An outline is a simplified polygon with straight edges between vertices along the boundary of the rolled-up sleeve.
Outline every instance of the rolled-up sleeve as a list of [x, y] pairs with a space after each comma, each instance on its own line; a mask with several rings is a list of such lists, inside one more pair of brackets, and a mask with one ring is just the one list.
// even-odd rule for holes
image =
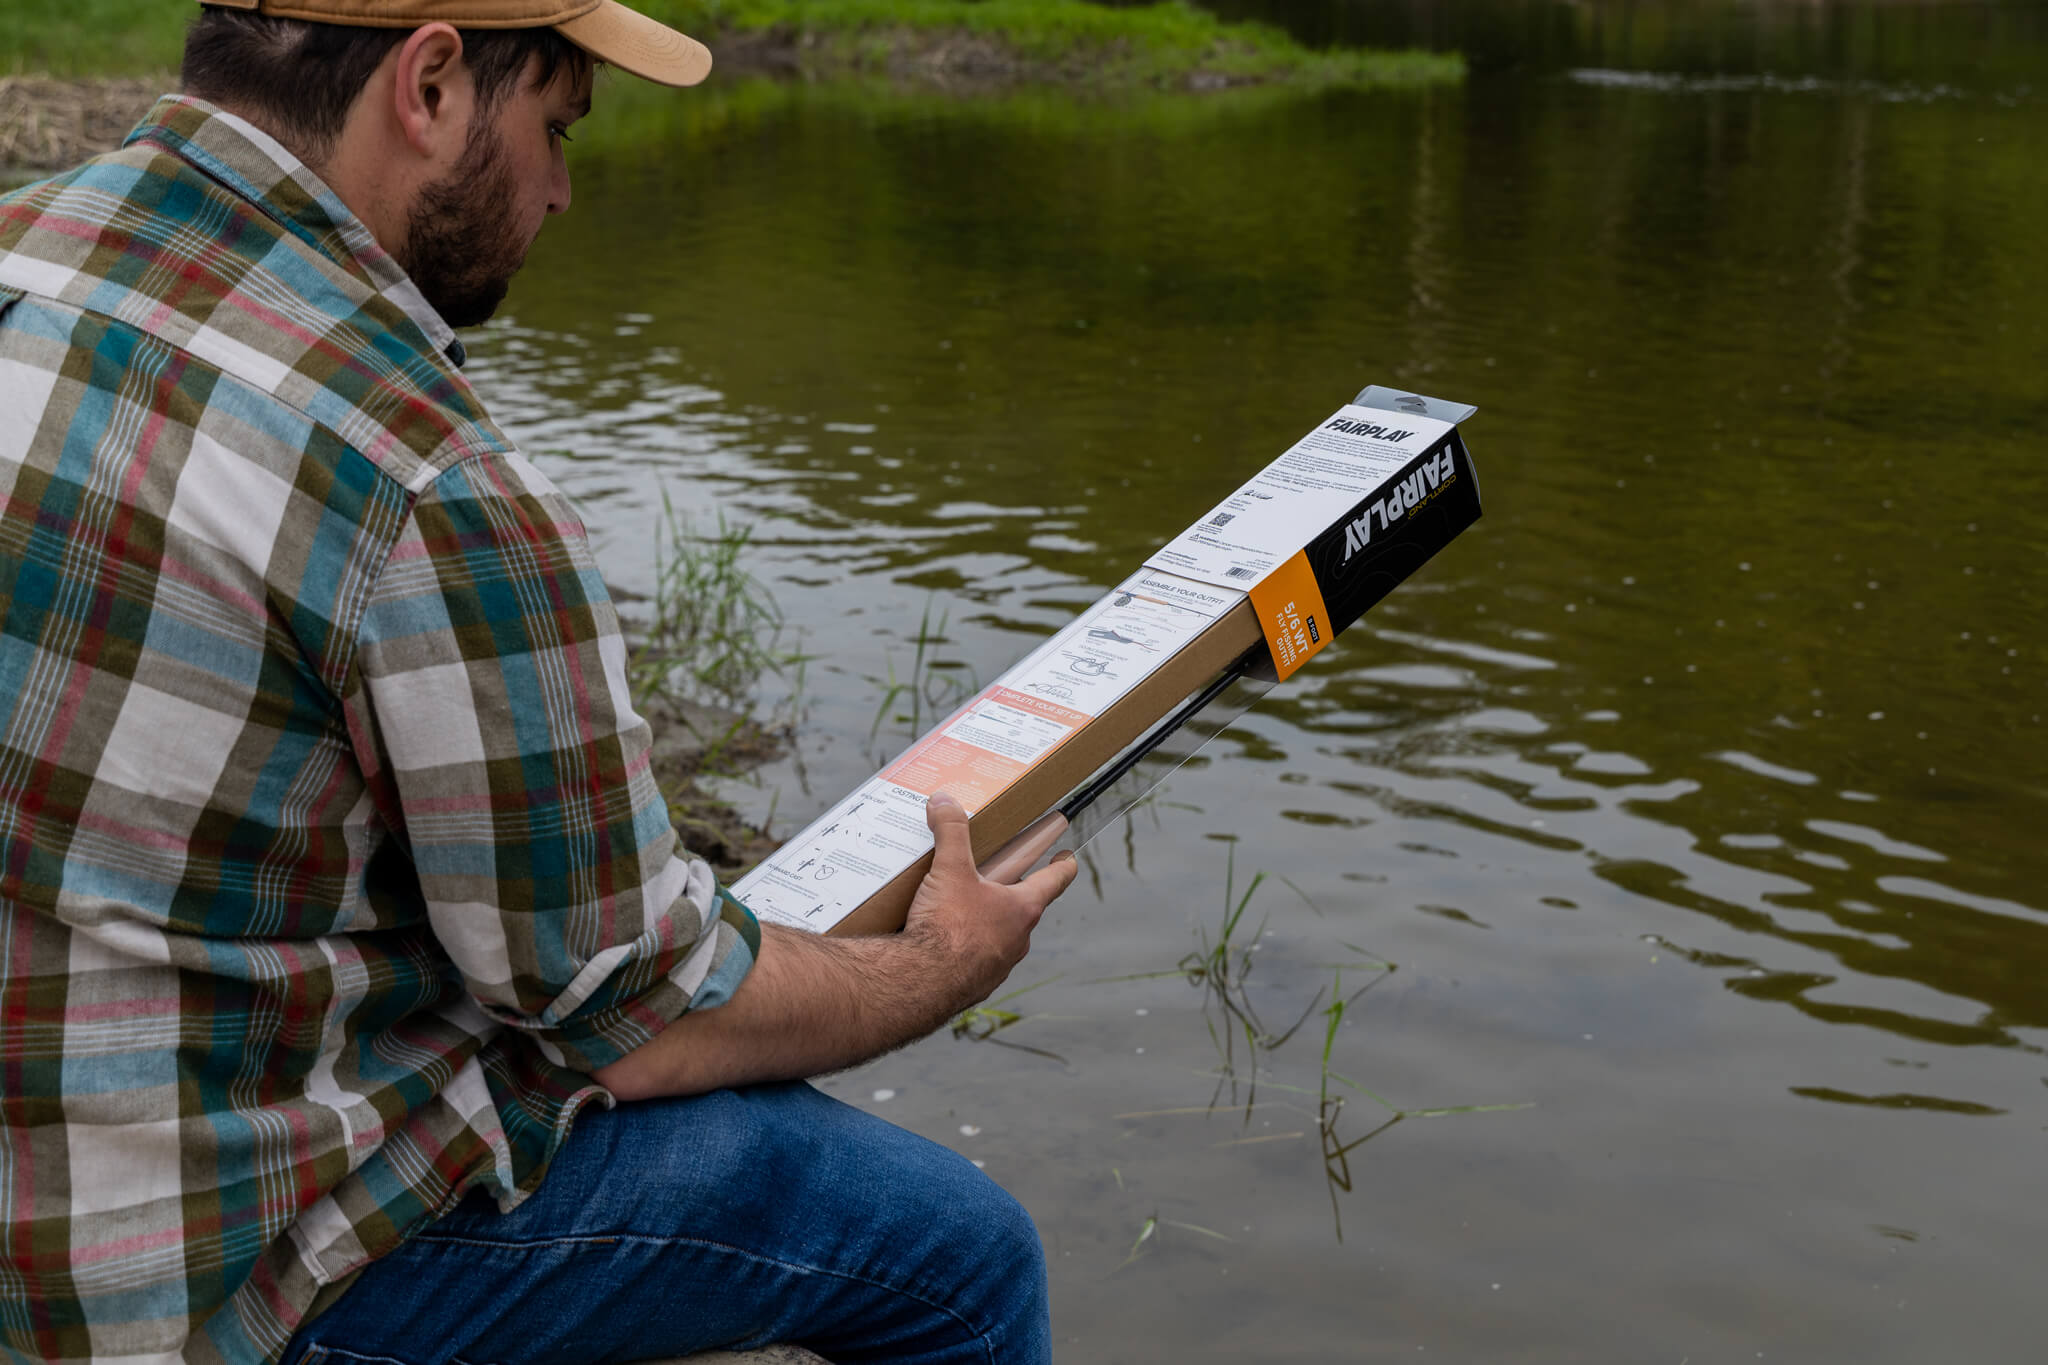
[[753, 964], [760, 936], [752, 915], [719, 888], [709, 865], [682, 852], [650, 765], [651, 733], [629, 702], [625, 643], [579, 519], [568, 502], [527, 460], [515, 454], [474, 457], [443, 473], [417, 498], [360, 617], [360, 686], [349, 699], [351, 732], [384, 820], [410, 853], [433, 931], [478, 1002], [498, 1021], [529, 1033], [549, 1059], [587, 1073], [619, 1059], [688, 1009], [725, 1001]]

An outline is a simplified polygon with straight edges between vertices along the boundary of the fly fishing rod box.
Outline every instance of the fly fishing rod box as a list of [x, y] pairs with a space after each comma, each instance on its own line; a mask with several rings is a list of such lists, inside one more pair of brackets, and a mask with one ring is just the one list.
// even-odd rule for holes
[[1475, 409], [1374, 385], [1315, 428], [1106, 594], [736, 883], [732, 892], [763, 920], [842, 936], [899, 930], [932, 855], [925, 800], [944, 789], [968, 809], [974, 857], [985, 861], [1034, 822], [1178, 724], [1221, 678], [1255, 667], [1282, 681], [1480, 517], [1476, 473], [1458, 427]]

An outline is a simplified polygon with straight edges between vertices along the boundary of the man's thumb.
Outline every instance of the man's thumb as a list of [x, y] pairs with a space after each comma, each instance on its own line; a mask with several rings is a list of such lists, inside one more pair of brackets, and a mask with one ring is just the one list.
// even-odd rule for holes
[[974, 870], [968, 814], [959, 801], [946, 792], [933, 793], [927, 803], [927, 823], [934, 836], [934, 867], [963, 862], [970, 873]]

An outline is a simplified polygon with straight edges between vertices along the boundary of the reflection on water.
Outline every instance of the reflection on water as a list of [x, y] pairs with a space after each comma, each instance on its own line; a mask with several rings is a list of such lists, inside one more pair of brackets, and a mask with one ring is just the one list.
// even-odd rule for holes
[[[1807, 94], [1892, 102], [1971, 98], [1974, 92], [1963, 88], [1939, 84], [1927, 86], [1827, 79], [1814, 76], [1786, 77], [1771, 75], [1695, 75], [1683, 73], [1579, 68], [1568, 72], [1569, 78], [1581, 84], [1681, 95], [1733, 93]], [[2024, 90], [1994, 95], [2000, 102], [2012, 103], [2026, 95]]]
[[[1460, 93], [1119, 99], [738, 84], [655, 101], [623, 89], [578, 148], [576, 210], [549, 227], [474, 368], [493, 408], [584, 505], [613, 578], [644, 587], [659, 496], [760, 521], [758, 563], [812, 651], [803, 773], [772, 771], [781, 826], [799, 824], [903, 742], [876, 713], [921, 635], [950, 677], [989, 678], [1368, 380], [1469, 400], [1488, 515], [1424, 573], [1226, 733], [1091, 856], [1093, 878], [1053, 911], [1017, 984], [1047, 980], [1005, 1035], [1041, 1054], [940, 1039], [880, 1063], [845, 1093], [981, 1158], [1033, 1208], [1052, 1250], [1065, 1359], [1326, 1359], [1420, 1347], [1461, 1358], [1707, 1358], [2022, 1359], [2038, 1339], [2034, 1208], [2048, 1038], [2048, 736], [2041, 719], [2048, 283], [2030, 243], [2048, 238], [2039, 10], [1995, 7], [1497, 4], [1288, 10], [1297, 26], [1465, 43], [1476, 74]], [[1317, 1026], [1263, 1059], [1261, 1110], [1205, 1115], [1217, 1058], [1195, 994], [1169, 970], [1221, 908], [1228, 844], [1266, 883], [1253, 993], [1264, 1017], [1289, 1020], [1328, 994], [1356, 949], [1401, 964], [1331, 1035], [1330, 1067], [1404, 1110], [1531, 1101], [1536, 1108], [1403, 1121], [1350, 1153], [1339, 1247], [1323, 1192]], [[1156, 1250], [1122, 1265], [1149, 1217]]]
[[1370, 0], [1211, 0], [1208, 9], [1283, 26], [1308, 43], [1448, 48], [1464, 52], [1472, 68], [1485, 77], [1586, 68], [1708, 76], [1927, 83], [1948, 82], [1973, 90], [2041, 89], [2040, 45], [2048, 36], [2048, 14], [2025, 0], [1879, 0], [1872, 3], [1807, 5], [1741, 4], [1672, 0], [1463, 0], [1459, 3], [1387, 5]]

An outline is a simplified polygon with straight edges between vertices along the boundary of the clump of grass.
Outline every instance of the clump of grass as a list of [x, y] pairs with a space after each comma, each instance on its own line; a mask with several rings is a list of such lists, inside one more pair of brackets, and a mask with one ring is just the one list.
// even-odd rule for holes
[[1246, 1054], [1247, 1122], [1256, 1097], [1259, 1052], [1277, 1049], [1292, 1038], [1311, 1015], [1321, 998], [1320, 989], [1292, 1024], [1276, 1032], [1265, 1025], [1251, 999], [1248, 983], [1258, 948], [1265, 935], [1267, 921], [1263, 918], [1247, 941], [1237, 937], [1249, 904], [1266, 878], [1264, 870], [1254, 874], [1241, 896], [1235, 892], [1233, 845], [1227, 856], [1224, 914], [1215, 937], [1201, 929], [1198, 949], [1182, 957], [1176, 968], [1190, 983], [1204, 988], [1204, 1020], [1223, 1057], [1216, 1098], [1227, 1083], [1234, 1099], [1238, 1082], [1237, 1047], [1241, 1037]]
[[666, 708], [696, 728], [706, 702], [728, 717], [728, 739], [733, 728], [750, 721], [757, 691], [767, 676], [793, 677], [792, 702], [800, 695], [805, 655], [784, 643], [787, 623], [771, 592], [741, 562], [751, 543], [752, 527], [730, 523], [721, 510], [712, 533], [700, 535], [688, 516], [678, 512], [664, 489], [663, 522], [656, 534], [656, 578], [648, 616], [628, 665], [629, 685], [637, 706], [666, 703]]
[[1199, 1225], [1177, 1220], [1161, 1218], [1156, 1212], [1144, 1218], [1137, 1236], [1125, 1258], [1116, 1269], [1120, 1270], [1146, 1255], [1157, 1245], [1157, 1239], [1161, 1228], [1176, 1228], [1219, 1241], [1228, 1242], [1233, 1241], [1228, 1235]]
[[[1204, 991], [1202, 1013], [1221, 1058], [1216, 1089], [1208, 1104], [1116, 1114], [1124, 1122], [1180, 1115], [1215, 1115], [1227, 1084], [1235, 1107], [1240, 1080], [1247, 1087], [1242, 1115], [1247, 1128], [1254, 1110], [1280, 1110], [1311, 1119], [1320, 1144], [1337, 1241], [1343, 1241], [1339, 1194], [1352, 1192], [1351, 1153], [1404, 1120], [1530, 1108], [1526, 1102], [1404, 1108], [1333, 1068], [1340, 1029], [1359, 999], [1398, 970], [1397, 965], [1348, 942], [1341, 945], [1356, 956], [1349, 961], [1322, 964], [1335, 972], [1329, 988], [1318, 990], [1294, 1022], [1278, 1032], [1265, 1027], [1247, 989], [1256, 951], [1267, 930], [1264, 919], [1248, 937], [1243, 933], [1247, 909], [1267, 876], [1256, 872], [1241, 894], [1235, 889], [1234, 848], [1227, 862], [1223, 918], [1214, 933], [1200, 928], [1198, 949], [1184, 956], [1174, 969], [1101, 979], [1123, 981], [1181, 976]], [[1327, 994], [1317, 1081], [1315, 1089], [1268, 1080], [1266, 1086], [1303, 1100], [1259, 1101], [1259, 1059], [1295, 1037]], [[1384, 1118], [1362, 1135], [1346, 1141], [1339, 1130], [1347, 1099], [1338, 1086], [1364, 1097], [1385, 1110]], [[1300, 1129], [1227, 1139], [1216, 1146], [1234, 1147], [1304, 1140], [1311, 1129]], [[1124, 1265], [1137, 1258], [1157, 1230], [1157, 1218], [1148, 1220]], [[1370, 972], [1370, 979], [1346, 993], [1345, 972]], [[1281, 881], [1314, 910], [1315, 902], [1283, 877]], [[1312, 1114], [1305, 1105], [1311, 1096], [1316, 1106]], [[1240, 1069], [1239, 1048], [1246, 1054]]]
[[[654, 771], [668, 802], [670, 818], [691, 848], [729, 875], [745, 868], [773, 849], [773, 806], [758, 826], [742, 818], [729, 803], [698, 785], [700, 777], [741, 775], [783, 751], [801, 705], [807, 656], [784, 639], [788, 629], [771, 593], [743, 564], [753, 533], [718, 516], [714, 530], [702, 533], [663, 496], [663, 521], [657, 529], [654, 593], [644, 601], [644, 618], [629, 624], [635, 643], [626, 668], [634, 707], [655, 726]], [[784, 697], [763, 716], [758, 693], [769, 676], [785, 682]]]
[[[1238, 936], [1247, 909], [1267, 875], [1262, 871], [1255, 874], [1240, 896], [1235, 889], [1234, 846], [1228, 853], [1222, 921], [1213, 938], [1207, 929], [1198, 929], [1198, 948], [1183, 956], [1173, 969], [1098, 979], [1104, 983], [1181, 976], [1204, 991], [1201, 1014], [1220, 1056], [1217, 1085], [1208, 1109], [1213, 1110], [1228, 1086], [1234, 1106], [1241, 1078], [1246, 1087], [1245, 1122], [1257, 1106], [1258, 1056], [1284, 1045], [1299, 1031], [1323, 996], [1319, 989], [1292, 1024], [1277, 1032], [1265, 1026], [1250, 996], [1248, 984], [1258, 948], [1266, 933], [1266, 919], [1246, 939]], [[1314, 903], [1290, 881], [1279, 879], [1314, 910]], [[1245, 1052], [1245, 1063], [1240, 1073], [1238, 1057], [1240, 1039]]]
[[1399, 1109], [1368, 1132], [1346, 1144], [1338, 1135], [1338, 1124], [1344, 1105], [1344, 1096], [1331, 1094], [1331, 1080], [1357, 1085], [1332, 1071], [1331, 1064], [1337, 1035], [1349, 1005], [1394, 969], [1389, 963], [1386, 970], [1348, 997], [1343, 994], [1341, 968], [1334, 977], [1330, 1003], [1324, 1011], [1326, 1026], [1321, 1057], [1317, 1123], [1322, 1147], [1326, 1184], [1330, 1196], [1336, 1239], [1342, 1243], [1341, 1206], [1337, 1197], [1339, 1191], [1349, 1194], [1354, 1186], [1349, 1164], [1349, 1154], [1405, 1117]]
[[[1350, 1153], [1405, 1119], [1442, 1117], [1454, 1114], [1512, 1111], [1532, 1107], [1528, 1102], [1480, 1104], [1413, 1109], [1402, 1108], [1356, 1081], [1333, 1070], [1331, 1064], [1336, 1038], [1348, 1007], [1395, 968], [1387, 962], [1382, 973], [1347, 997], [1342, 992], [1342, 968], [1337, 970], [1330, 994], [1332, 999], [1324, 1011], [1326, 1023], [1321, 1059], [1317, 1119], [1337, 1241], [1343, 1241], [1339, 1192], [1350, 1193], [1354, 1187], [1349, 1161]], [[1338, 1127], [1346, 1098], [1331, 1091], [1332, 1080], [1367, 1097], [1387, 1111], [1386, 1117], [1363, 1135], [1346, 1142], [1339, 1136]]]

